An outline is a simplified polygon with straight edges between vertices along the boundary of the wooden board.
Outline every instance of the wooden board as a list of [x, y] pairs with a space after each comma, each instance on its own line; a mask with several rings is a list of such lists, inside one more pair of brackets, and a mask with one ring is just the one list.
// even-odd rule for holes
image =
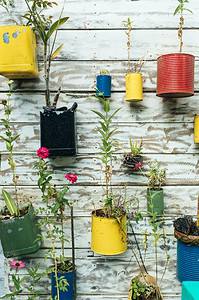
[[[72, 0], [66, 2], [64, 15], [70, 16], [69, 20], [59, 32], [57, 44], [64, 43], [64, 47], [59, 56], [52, 64], [52, 68], [50, 88], [53, 96], [61, 84], [62, 90], [59, 105], [70, 106], [75, 100], [79, 106], [77, 112], [78, 154], [77, 158], [58, 158], [51, 161], [54, 172], [55, 183], [61, 187], [64, 182], [64, 173], [75, 172], [79, 177], [78, 184], [71, 187], [72, 194], [70, 198], [74, 203], [74, 215], [78, 281], [78, 300], [126, 300], [131, 278], [138, 272], [138, 267], [130, 251], [118, 257], [105, 257], [94, 254], [90, 249], [91, 220], [90, 215], [92, 210], [102, 205], [103, 181], [100, 162], [98, 157], [99, 149], [96, 128], [98, 121], [91, 109], [102, 110], [95, 96], [95, 76], [103, 69], [108, 69], [113, 77], [113, 90], [111, 104], [113, 109], [122, 108], [114, 120], [118, 127], [117, 139], [119, 148], [114, 160], [112, 188], [117, 194], [124, 194], [125, 186], [127, 195], [131, 200], [136, 195], [139, 199], [141, 210], [146, 214], [146, 194], [147, 182], [144, 173], [150, 160], [157, 159], [167, 170], [167, 182], [164, 188], [165, 202], [165, 229], [168, 235], [171, 260], [162, 287], [164, 300], [180, 300], [181, 289], [176, 277], [176, 241], [173, 236], [173, 220], [184, 214], [196, 214], [199, 179], [199, 147], [193, 143], [193, 120], [195, 113], [199, 112], [198, 100], [199, 94], [199, 79], [198, 75], [199, 59], [196, 55], [195, 86], [196, 95], [191, 98], [164, 100], [156, 96], [156, 59], [161, 54], [178, 51], [177, 28], [179, 19], [172, 14], [178, 2], [171, 0], [166, 1], [158, 0], [97, 0], [80, 1]], [[37, 173], [32, 167], [36, 159], [35, 152], [39, 145], [39, 112], [44, 105], [44, 81], [42, 69], [42, 44], [38, 42], [38, 53], [40, 78], [36, 80], [15, 81], [16, 93], [10, 98], [13, 107], [12, 124], [21, 135], [16, 145], [14, 153], [18, 167], [20, 199], [24, 201], [28, 199], [33, 202], [35, 208], [42, 206], [41, 194], [37, 186]], [[144, 85], [144, 102], [129, 104], [124, 102], [125, 90], [125, 76], [127, 68], [127, 55], [125, 30], [122, 23], [128, 16], [132, 17], [134, 28], [132, 35], [133, 47], [131, 52], [134, 62], [143, 57], [147, 60], [142, 70]], [[143, 137], [145, 165], [143, 172], [136, 175], [122, 165], [123, 153], [128, 151], [128, 136], [135, 138]], [[188, 6], [195, 14], [186, 14], [184, 37], [184, 51], [197, 55], [198, 51], [198, 0], [192, 0]], [[5, 188], [12, 192], [11, 174], [7, 162], [7, 153], [1, 140], [0, 143], [1, 164], [0, 189]], [[50, 246], [49, 241], [45, 241], [40, 251], [27, 259], [28, 266], [40, 263], [41, 269], [50, 264], [49, 260], [45, 261], [44, 258]], [[4, 287], [10, 285], [11, 273], [0, 249], [0, 285], [1, 295], [5, 291]], [[44, 278], [38, 286], [41, 300], [49, 299], [50, 290], [48, 278]], [[142, 242], [145, 229], [151, 232], [146, 219], [138, 225], [133, 224], [138, 240]], [[147, 260], [150, 272], [154, 273], [154, 255], [151, 239]], [[13, 13], [15, 21], [21, 21], [19, 17], [25, 10], [23, 2], [19, 0]], [[8, 91], [7, 80], [0, 77], [0, 100], [5, 99]], [[163, 248], [161, 242], [158, 248], [158, 265], [161, 270], [164, 264]], [[10, 24], [12, 17], [1, 10], [1, 24]], [[63, 0], [58, 0], [59, 6], [50, 11], [54, 17], [58, 17]], [[65, 226], [66, 236], [70, 233], [69, 211], [66, 211], [66, 222]], [[67, 256], [71, 254], [70, 242], [66, 247]], [[25, 291], [17, 300], [28, 299]], [[60, 251], [60, 242], [56, 241], [57, 250]], [[2, 109], [0, 105], [0, 118], [3, 118]], [[129, 239], [133, 238], [129, 229]], [[4, 203], [0, 198], [0, 207]], [[2, 134], [2, 123], [0, 129]]]
[[[94, 0], [89, 0], [85, 2], [80, 2], [77, 0], [70, 0], [65, 3], [65, 8], [63, 14], [70, 17], [70, 18], [64, 28], [77, 29], [97, 28], [98, 29], [115, 29], [123, 27], [123, 22], [129, 16], [131, 17], [134, 23], [134, 29], [147, 28], [177, 28], [178, 17], [174, 17], [173, 13], [177, 5], [174, 1], [170, 0], [164, 1], [160, 0], [156, 0], [155, 5], [153, 0], [98, 0], [97, 2]], [[198, 28], [198, 21], [197, 17], [199, 12], [198, 4], [197, 0], [192, 0], [188, 7], [195, 13], [191, 14], [186, 12], [186, 21], [185, 26], [189, 28], [195, 27]], [[22, 20], [18, 17], [21, 15], [27, 10], [22, 1], [16, 1], [16, 7], [13, 11], [13, 16], [14, 20], [21, 22]], [[57, 0], [58, 6], [49, 11], [50, 14], [57, 18], [58, 18], [63, 4], [63, 0]], [[8, 18], [4, 12], [1, 19], [1, 24], [10, 23], [12, 19], [12, 15]]]

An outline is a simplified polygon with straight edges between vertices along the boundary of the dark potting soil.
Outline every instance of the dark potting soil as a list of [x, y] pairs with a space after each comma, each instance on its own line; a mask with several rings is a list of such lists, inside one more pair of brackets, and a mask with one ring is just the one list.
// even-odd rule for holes
[[[99, 209], [94, 211], [93, 212], [92, 214], [98, 217], [106, 218], [111, 217], [107, 215], [103, 209]], [[121, 212], [121, 217], [125, 215], [125, 212], [123, 212], [122, 214]], [[114, 217], [114, 216], [115, 215], [111, 216]]]
[[58, 272], [62, 273], [74, 271], [75, 269], [75, 267], [70, 260], [65, 260], [64, 262], [60, 262], [57, 264], [57, 268]]
[[[6, 207], [1, 211], [0, 216], [1, 216], [0, 218], [4, 220], [9, 219], [15, 218], [17, 216], [11, 216], [7, 208]], [[29, 209], [29, 206], [25, 207], [24, 207], [20, 209], [20, 213], [18, 217], [20, 217], [24, 216], [28, 213]]]
[[199, 227], [197, 227], [196, 223], [191, 216], [185, 216], [182, 218], [178, 218], [178, 219], [174, 221], [174, 227], [176, 231], [186, 234], [186, 235], [199, 236]]

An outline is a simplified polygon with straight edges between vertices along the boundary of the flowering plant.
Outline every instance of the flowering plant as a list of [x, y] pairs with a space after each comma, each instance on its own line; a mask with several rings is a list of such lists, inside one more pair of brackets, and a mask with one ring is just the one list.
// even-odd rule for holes
[[125, 154], [124, 153], [123, 164], [132, 169], [133, 173], [135, 170], [135, 172], [142, 169], [143, 165], [143, 159], [142, 155], [143, 143], [142, 138], [139, 142], [138, 140], [133, 141], [131, 137], [129, 140], [130, 146], [130, 152]]
[[[47, 271], [55, 274], [55, 278], [57, 293], [58, 300], [59, 300], [59, 291], [66, 291], [68, 284], [65, 278], [58, 278], [58, 271], [62, 271], [66, 272], [70, 270], [74, 270], [75, 266], [65, 257], [65, 248], [64, 223], [65, 219], [64, 212], [67, 207], [71, 209], [72, 205], [65, 195], [69, 193], [69, 187], [68, 183], [72, 184], [76, 183], [79, 177], [75, 174], [69, 173], [64, 175], [64, 178], [68, 181], [62, 186], [64, 187], [58, 189], [52, 182], [53, 176], [53, 172], [51, 168], [47, 159], [49, 155], [49, 151], [46, 147], [42, 147], [37, 150], [38, 161], [35, 164], [35, 168], [37, 169], [39, 177], [38, 180], [38, 185], [42, 193], [42, 199], [45, 205], [45, 208], [40, 208], [40, 213], [45, 214], [45, 217], [40, 220], [40, 226], [45, 228], [46, 239], [50, 239], [52, 247], [49, 252], [49, 256], [53, 261], [53, 267]], [[61, 243], [61, 255], [57, 258], [56, 251], [56, 247], [55, 243], [58, 238]], [[60, 224], [56, 224], [58, 220], [62, 224], [60, 229]]]
[[[18, 260], [12, 259], [14, 260], [9, 261], [9, 264], [11, 272], [14, 271], [14, 273], [12, 273], [12, 277], [13, 286], [11, 292], [8, 293], [2, 297], [0, 298], [2, 299], [9, 300], [7, 299], [13, 300], [17, 299], [16, 297], [22, 293], [26, 292], [30, 293], [27, 296], [27, 300], [39, 300], [40, 296], [37, 290], [38, 281], [39, 282], [43, 275], [43, 273], [39, 272], [39, 265], [38, 265], [31, 267], [27, 267], [27, 265], [24, 261]], [[19, 275], [18, 271], [26, 268], [28, 275], [24, 276]]]

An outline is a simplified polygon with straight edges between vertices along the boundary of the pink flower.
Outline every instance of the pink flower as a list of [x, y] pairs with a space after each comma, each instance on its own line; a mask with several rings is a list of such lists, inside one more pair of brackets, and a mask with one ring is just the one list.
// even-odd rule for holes
[[139, 162], [137, 163], [136, 163], [133, 169], [133, 171], [136, 171], [142, 168], [143, 164], [144, 163]]
[[45, 147], [40, 147], [37, 151], [37, 156], [43, 159], [44, 159], [48, 158], [49, 154], [49, 150]]
[[68, 173], [69, 174], [65, 174], [64, 176], [69, 182], [73, 184], [77, 181], [78, 177], [76, 174]]
[[22, 269], [26, 267], [25, 263], [23, 261], [11, 260], [13, 261], [9, 261], [10, 267], [13, 269], [18, 270]]

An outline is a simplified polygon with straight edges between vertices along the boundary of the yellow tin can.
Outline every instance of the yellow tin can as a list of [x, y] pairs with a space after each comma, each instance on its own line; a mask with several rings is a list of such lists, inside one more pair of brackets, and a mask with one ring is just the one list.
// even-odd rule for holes
[[125, 100], [129, 102], [142, 101], [143, 99], [143, 83], [142, 74], [140, 73], [128, 73], [125, 78], [126, 86], [126, 93]]
[[195, 144], [199, 143], [199, 115], [195, 115], [194, 120], [194, 143], [197, 143]]
[[30, 26], [24, 26], [14, 25], [12, 26], [0, 26], [0, 74], [11, 79], [30, 78], [34, 78], [38, 77], [38, 68], [36, 56], [36, 40], [35, 35]]
[[96, 211], [95, 210], [92, 214], [92, 229], [91, 246], [91, 250], [98, 254], [105, 255], [117, 255], [123, 253], [127, 250], [127, 219], [126, 215], [122, 216], [119, 221], [114, 218], [101, 217], [96, 215]]

